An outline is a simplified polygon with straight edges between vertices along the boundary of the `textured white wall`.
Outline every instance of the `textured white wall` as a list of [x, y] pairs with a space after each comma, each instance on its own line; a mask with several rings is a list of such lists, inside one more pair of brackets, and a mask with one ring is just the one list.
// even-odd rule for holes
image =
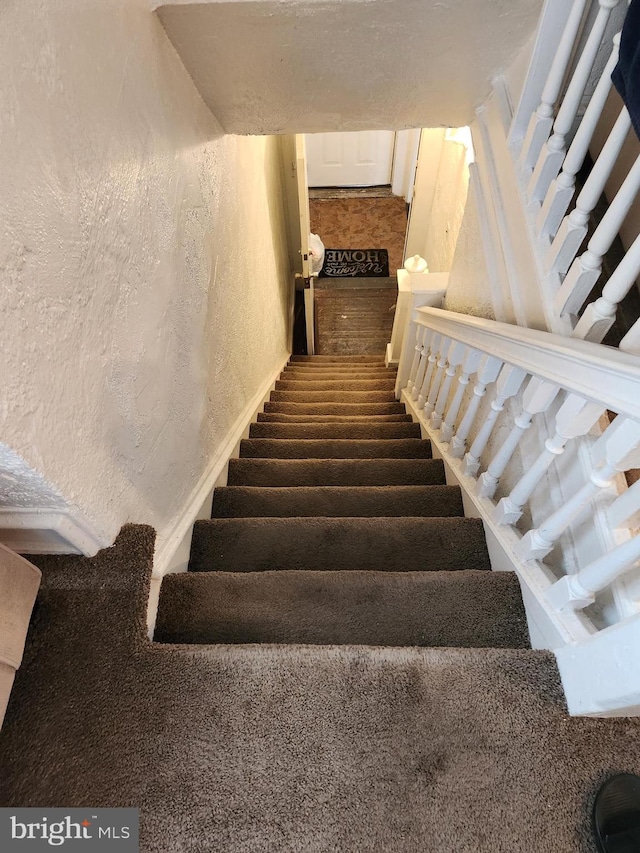
[[170, 526], [216, 448], [243, 409], [286, 355], [290, 293], [277, 139], [226, 137], [200, 98], [146, 0], [23, 0], [4, 4], [0, 17], [0, 312], [1, 353], [0, 458], [6, 501], [26, 506], [76, 506], [104, 539], [111, 541], [124, 521], [147, 522], [161, 530]]
[[508, 67], [535, 28], [543, 0], [319, 0], [167, 0], [152, 0], [171, 38], [202, 95], [228, 132], [255, 133], [349, 131], [466, 125], [472, 120], [474, 108], [488, 96], [491, 78]]
[[458, 238], [449, 278], [449, 283], [443, 307], [452, 311], [484, 317], [490, 319], [495, 319], [491, 282], [483, 242], [476, 184], [477, 176], [472, 171], [468, 187], [467, 201], [459, 232]]
[[462, 143], [446, 138], [441, 150], [438, 172], [430, 215], [430, 219], [422, 254], [428, 260], [430, 272], [450, 272], [452, 265], [466, 204], [469, 180], [469, 173], [466, 148]]

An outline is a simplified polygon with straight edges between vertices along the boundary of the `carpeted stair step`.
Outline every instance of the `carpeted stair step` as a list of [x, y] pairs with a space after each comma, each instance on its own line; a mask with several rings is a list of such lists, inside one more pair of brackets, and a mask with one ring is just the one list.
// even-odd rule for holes
[[372, 364], [385, 367], [385, 359], [375, 355], [316, 355], [312, 356], [304, 355], [292, 355], [289, 360], [289, 364], [293, 365], [298, 364], [306, 364], [319, 365], [332, 363], [344, 365]]
[[155, 637], [158, 642], [214, 644], [219, 643], [248, 643], [398, 646], [528, 648], [529, 640], [518, 580], [514, 573], [466, 570], [458, 572], [298, 571], [174, 573], [163, 578]]
[[424, 485], [445, 484], [443, 460], [425, 459], [253, 459], [230, 459], [227, 486], [239, 485], [269, 487], [302, 486], [350, 485], [359, 486]]
[[330, 517], [417, 516], [430, 517], [447, 517], [464, 515], [460, 487], [442, 485], [420, 486], [374, 486], [269, 487], [231, 486], [216, 488], [214, 492], [212, 518], [284, 517], [323, 516]]
[[344, 379], [357, 380], [390, 379], [395, 381], [397, 377], [396, 371], [392, 371], [382, 368], [362, 369], [355, 371], [351, 369], [341, 368], [332, 371], [312, 369], [307, 370], [296, 368], [285, 368], [280, 375], [280, 379], [313, 381], [320, 380], [333, 380], [335, 381]]
[[347, 424], [352, 423], [367, 423], [371, 424], [386, 423], [412, 423], [411, 415], [396, 414], [380, 415], [337, 415], [269, 413], [260, 412], [257, 416], [257, 422], [262, 423], [322, 423], [326, 424], [337, 423]]
[[336, 380], [330, 381], [318, 380], [309, 381], [299, 380], [276, 380], [275, 387], [275, 391], [294, 391], [298, 392], [315, 391], [383, 391], [387, 390], [393, 392], [395, 385], [395, 379], [369, 380]]
[[398, 372], [395, 368], [385, 367], [378, 367], [362, 364], [355, 367], [342, 367], [337, 364], [328, 364], [322, 367], [307, 367], [302, 364], [285, 366], [280, 374], [283, 379], [287, 376], [297, 376], [320, 379], [324, 376], [334, 376], [338, 378], [349, 376], [379, 378], [383, 379], [396, 378]]
[[453, 571], [467, 569], [490, 570], [490, 564], [481, 520], [472, 518], [415, 518], [409, 517], [343, 518], [308, 517], [292, 518], [211, 519], [195, 522], [189, 570], [194, 571], [213, 571], [252, 572], [281, 569], [346, 571], [351, 570], [392, 571]]
[[372, 415], [407, 414], [404, 405], [397, 401], [388, 403], [341, 403], [327, 402], [323, 403], [289, 402], [266, 402], [264, 406], [264, 413], [279, 413], [297, 415], [309, 414], [318, 415], [346, 415], [367, 416]]
[[429, 459], [432, 455], [430, 442], [422, 439], [409, 438], [409, 439], [361, 440], [327, 439], [246, 439], [241, 441], [239, 456], [243, 458], [302, 459], [318, 459], [327, 458], [342, 459], [391, 458], [414, 459]]
[[393, 439], [414, 438], [419, 439], [421, 434], [419, 423], [318, 423], [314, 424], [302, 423], [269, 423], [259, 422], [251, 424], [250, 431], [250, 438], [291, 439], [360, 439], [364, 440], [379, 439]]
[[304, 390], [281, 390], [277, 389], [271, 392], [270, 399], [273, 402], [324, 403], [394, 403], [396, 399], [393, 391], [375, 390], [318, 390], [314, 391]]

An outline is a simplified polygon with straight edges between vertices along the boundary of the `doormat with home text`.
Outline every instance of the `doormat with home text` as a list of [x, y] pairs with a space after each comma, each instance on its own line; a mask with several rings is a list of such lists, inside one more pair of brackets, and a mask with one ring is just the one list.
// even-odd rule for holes
[[384, 249], [367, 249], [363, 250], [351, 249], [326, 249], [324, 263], [319, 277], [389, 277], [389, 266], [388, 251]]

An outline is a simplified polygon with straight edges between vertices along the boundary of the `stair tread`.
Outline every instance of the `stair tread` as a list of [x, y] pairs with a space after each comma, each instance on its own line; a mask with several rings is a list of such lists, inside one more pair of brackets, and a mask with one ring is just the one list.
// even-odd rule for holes
[[292, 414], [273, 412], [266, 412], [257, 414], [257, 422], [270, 423], [323, 423], [327, 424], [336, 423], [367, 423], [371, 424], [390, 423], [412, 423], [411, 415], [401, 414], [353, 415]]
[[313, 380], [302, 380], [298, 379], [286, 380], [276, 380], [275, 391], [328, 391], [380, 391], [393, 391], [395, 384], [395, 379], [370, 380], [325, 380], [321, 379]]
[[380, 367], [370, 367], [362, 366], [356, 370], [352, 368], [333, 366], [332, 369], [321, 369], [317, 367], [308, 368], [300, 367], [285, 367], [280, 375], [280, 378], [300, 378], [309, 381], [317, 379], [331, 379], [360, 378], [369, 379], [388, 378], [397, 379], [397, 372], [395, 369]]
[[393, 390], [336, 390], [332, 389], [322, 390], [282, 390], [278, 389], [271, 392], [271, 402], [297, 402], [301, 403], [324, 402], [347, 403], [395, 403], [396, 399]]
[[165, 577], [161, 591], [156, 635], [159, 642], [204, 643], [293, 643], [333, 645], [345, 644], [446, 647], [457, 646], [526, 648], [529, 644], [518, 579], [512, 574], [467, 570], [457, 572], [299, 571], [294, 569], [253, 573], [239, 572], [179, 573]]
[[345, 440], [356, 439], [368, 440], [375, 439], [384, 439], [421, 438], [420, 424], [410, 422], [376, 424], [372, 422], [354, 423], [271, 423], [258, 422], [251, 425], [249, 434], [251, 438], [294, 439], [341, 439]]
[[430, 441], [416, 438], [355, 440], [341, 439], [279, 439], [258, 438], [242, 440], [240, 446], [240, 458], [364, 458], [432, 458]]
[[445, 484], [443, 460], [425, 459], [264, 459], [242, 458], [230, 460], [227, 485], [246, 485], [268, 487], [340, 485], [364, 485], [379, 486]]
[[289, 363], [293, 364], [300, 363], [310, 363], [317, 364], [330, 362], [343, 363], [374, 363], [384, 366], [384, 357], [373, 355], [361, 355], [321, 354], [312, 356], [306, 355], [294, 355], [290, 357]]
[[[364, 569], [380, 571], [431, 571], [435, 569], [453, 571], [472, 566], [479, 570], [490, 570], [490, 565], [482, 522], [478, 519], [459, 517], [431, 518], [402, 516], [381, 518], [343, 517], [216, 519], [197, 521], [194, 529], [189, 570], [194, 571], [260, 571], [294, 567], [298, 570], [343, 570]], [[283, 555], [283, 543], [286, 543], [286, 561]]]
[[283, 517], [306, 516], [398, 516], [402, 515], [423, 516], [463, 516], [461, 493], [458, 487], [443, 485], [411, 486], [322, 486], [274, 487], [228, 486], [214, 489], [212, 517], [241, 517], [274, 516]]
[[406, 414], [404, 405], [396, 401], [383, 403], [317, 402], [294, 401], [290, 402], [277, 402], [268, 401], [264, 407], [264, 411], [271, 413], [276, 412], [291, 413], [338, 414], [368, 415], [379, 414], [391, 414], [395, 413]]

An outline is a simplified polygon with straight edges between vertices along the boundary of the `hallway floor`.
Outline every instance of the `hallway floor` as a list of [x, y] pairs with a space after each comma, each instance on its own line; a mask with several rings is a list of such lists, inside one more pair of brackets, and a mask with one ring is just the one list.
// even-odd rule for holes
[[407, 205], [403, 198], [393, 196], [385, 198], [360, 198], [310, 199], [311, 232], [318, 234], [327, 248], [362, 249], [375, 248], [388, 250], [390, 275], [395, 276], [396, 270], [403, 266], [403, 251], [407, 225]]

